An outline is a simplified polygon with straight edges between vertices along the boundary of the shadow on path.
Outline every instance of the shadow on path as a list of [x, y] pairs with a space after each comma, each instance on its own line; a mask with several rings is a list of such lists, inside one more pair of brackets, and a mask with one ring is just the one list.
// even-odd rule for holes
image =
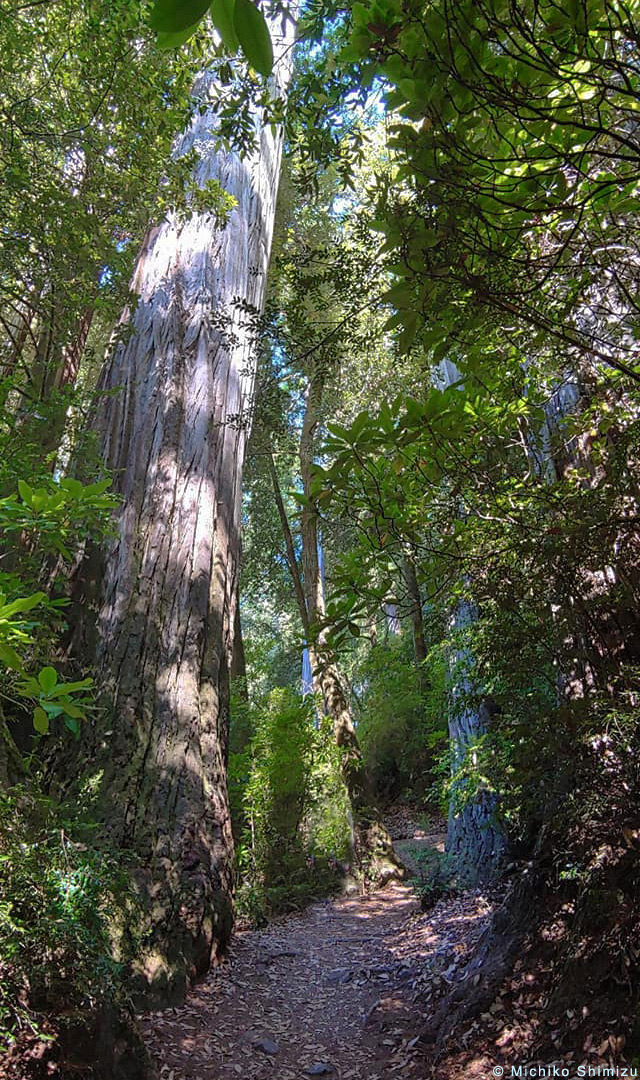
[[181, 1007], [145, 1017], [144, 1032], [162, 1080], [303, 1080], [308, 1076], [324, 1076], [341, 1080], [389, 1080], [393, 1077], [425, 1077], [426, 1065], [414, 1042], [423, 1008], [424, 988], [457, 966], [487, 921], [489, 906], [477, 894], [441, 902], [429, 913], [422, 913], [414, 892], [408, 885], [392, 884], [371, 894], [320, 902], [303, 912], [276, 920], [263, 930], [238, 933], [227, 961], [212, 971]]

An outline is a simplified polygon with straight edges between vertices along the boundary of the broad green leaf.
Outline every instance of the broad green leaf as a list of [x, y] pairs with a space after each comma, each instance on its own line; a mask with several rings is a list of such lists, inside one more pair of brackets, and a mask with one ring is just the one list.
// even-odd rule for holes
[[385, 303], [390, 303], [399, 308], [406, 309], [411, 308], [415, 301], [412, 288], [410, 283], [403, 281], [394, 285], [379, 298]]
[[193, 34], [197, 30], [199, 23], [195, 23], [184, 30], [173, 33], [167, 32], [157, 32], [156, 44], [159, 49], [165, 50], [176, 49], [183, 45]]
[[21, 496], [22, 500], [26, 505], [31, 506], [33, 491], [29, 484], [22, 480], [18, 480], [17, 484], [20, 496]]
[[354, 439], [363, 432], [370, 423], [371, 417], [368, 411], [364, 410], [358, 414], [352, 423], [350, 432], [352, 439]]
[[0, 643], [0, 661], [7, 667], [13, 670], [19, 671], [23, 671], [23, 664], [21, 659], [17, 652], [10, 646], [5, 643]]
[[35, 708], [33, 715], [33, 720], [34, 728], [41, 734], [47, 734], [49, 729], [49, 719], [45, 711], [39, 706]]
[[50, 718], [56, 718], [62, 715], [65, 711], [62, 706], [49, 701], [41, 699], [41, 706], [49, 717]]
[[38, 682], [42, 690], [47, 694], [48, 694], [55, 688], [58, 681], [58, 677], [57, 673], [53, 667], [48, 666], [41, 670], [38, 675]]
[[336, 423], [331, 423], [326, 425], [329, 434], [334, 440], [338, 440], [341, 442], [351, 443], [351, 430]]
[[7, 619], [16, 614], [30, 611], [46, 598], [46, 594], [42, 592], [38, 592], [28, 597], [18, 599], [0, 608], [0, 619]]
[[246, 59], [256, 71], [266, 77], [271, 74], [273, 66], [273, 50], [268, 27], [264, 16], [257, 6], [249, 0], [235, 0], [233, 25]]
[[[100, 481], [84, 486], [84, 495], [100, 495], [107, 491], [112, 485], [112, 480], [106, 480]], [[189, 27], [188, 30], [190, 34], [193, 28]]]
[[152, 28], [159, 32], [174, 34], [194, 26], [204, 15], [208, 8], [210, 0], [156, 0], [149, 20]]
[[416, 311], [410, 311], [405, 315], [403, 328], [398, 338], [398, 349], [401, 354], [406, 353], [412, 346], [416, 336], [418, 317]]
[[62, 706], [66, 715], [78, 720], [85, 720], [86, 716], [82, 709], [70, 702], [63, 701]]
[[68, 695], [88, 688], [93, 685], [93, 681], [91, 678], [87, 678], [80, 681], [69, 683], [64, 683], [56, 686], [50, 693], [50, 697], [55, 698], [59, 697], [63, 695]]
[[234, 25], [235, 0], [213, 0], [210, 6], [210, 12], [213, 23], [220, 36], [223, 43], [229, 52], [236, 53], [240, 47], [240, 43]]
[[70, 494], [75, 498], [81, 497], [84, 491], [84, 487], [81, 482], [73, 478], [67, 478], [59, 482], [59, 487]]
[[50, 497], [47, 491], [42, 488], [34, 490], [32, 497], [32, 509], [36, 512], [49, 508]]

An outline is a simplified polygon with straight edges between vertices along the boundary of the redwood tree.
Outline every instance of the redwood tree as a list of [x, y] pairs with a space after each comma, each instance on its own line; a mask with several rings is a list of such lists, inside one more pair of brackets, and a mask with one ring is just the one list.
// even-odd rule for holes
[[[122, 500], [111, 543], [86, 561], [82, 581], [83, 600], [93, 592], [93, 621], [76, 649], [93, 655], [104, 709], [87, 728], [81, 744], [82, 776], [93, 778], [103, 819], [114, 843], [135, 852], [140, 892], [149, 913], [149, 938], [140, 963], [144, 987], [158, 1000], [181, 996], [190, 978], [204, 971], [229, 938], [232, 920], [232, 842], [225, 773], [228, 719], [228, 659], [232, 652], [239, 554], [241, 478], [254, 376], [256, 314], [262, 310], [274, 220], [282, 140], [282, 130], [263, 124], [256, 109], [254, 148], [243, 155], [219, 149], [214, 111], [196, 111], [178, 152], [196, 151], [195, 181], [202, 190], [216, 180], [236, 201], [224, 225], [213, 212], [171, 213], [147, 234], [132, 280], [135, 305], [122, 314], [122, 335], [101, 376], [102, 402], [96, 424], [106, 462]], [[276, 56], [275, 91], [286, 92], [294, 24], [289, 16], [271, 22]], [[204, 101], [211, 75], [199, 79]]]

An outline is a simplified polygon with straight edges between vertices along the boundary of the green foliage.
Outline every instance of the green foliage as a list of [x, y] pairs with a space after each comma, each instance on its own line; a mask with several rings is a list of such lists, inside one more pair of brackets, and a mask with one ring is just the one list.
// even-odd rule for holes
[[[356, 83], [366, 86], [384, 80], [394, 171], [378, 177], [372, 227], [381, 232], [396, 281], [385, 298], [397, 310], [389, 328], [400, 328], [399, 348], [406, 351], [414, 344], [431, 352], [437, 361], [459, 349], [465, 370], [482, 373], [496, 321], [509, 332], [509, 342], [531, 355], [543, 344], [578, 350], [589, 365], [605, 364], [636, 379], [634, 363], [627, 363], [620, 348], [625, 333], [635, 339], [636, 311], [627, 294], [630, 267], [622, 252], [635, 246], [638, 181], [628, 153], [626, 130], [634, 127], [640, 98], [640, 80], [631, 58], [638, 27], [637, 2], [621, 11], [615, 0], [597, 0], [579, 9], [561, 10], [552, 2], [487, 3], [391, 2], [353, 5], [349, 41], [340, 58]], [[587, 295], [591, 322], [581, 316]], [[616, 274], [610, 278], [611, 259], [616, 262]]]
[[326, 720], [316, 724], [312, 699], [302, 699], [290, 690], [273, 690], [263, 705], [254, 709], [254, 734], [248, 754], [232, 756], [231, 771], [236, 781], [245, 779], [242, 792], [244, 831], [238, 851], [238, 865], [241, 878], [238, 894], [238, 911], [255, 921], [260, 921], [269, 914], [302, 906], [312, 898], [338, 886], [340, 862], [349, 858], [350, 831], [348, 817], [348, 802], [341, 776], [339, 756]]
[[156, 0], [150, 16], [150, 26], [158, 32], [158, 43], [161, 48], [176, 48], [182, 45], [196, 30], [200, 22], [208, 11], [226, 49], [233, 54], [241, 48], [248, 63], [259, 73], [266, 77], [271, 74], [273, 66], [273, 50], [267, 22], [260, 8], [250, 0], [174, 0]]
[[14, 694], [32, 704], [34, 728], [39, 735], [48, 734], [51, 720], [61, 718], [67, 728], [76, 736], [92, 700], [85, 693], [92, 685], [91, 678], [63, 681], [50, 662], [31, 675], [27, 672], [39, 658], [50, 655], [52, 636], [66, 602], [64, 595], [53, 600], [44, 590], [29, 592], [33, 586], [52, 579], [46, 562], [51, 555], [70, 563], [74, 552], [85, 539], [104, 536], [116, 499], [107, 493], [110, 483], [109, 479], [85, 485], [72, 478], [57, 481], [49, 480], [45, 486], [34, 488], [25, 480], [18, 480], [18, 495], [0, 499], [0, 536], [7, 543], [19, 537], [14, 570], [0, 570], [0, 660], [6, 696]]
[[[285, 858], [298, 847], [300, 839], [300, 828], [309, 799], [309, 778], [312, 750], [312, 707], [310, 702], [301, 702], [285, 690], [271, 692], [267, 708], [257, 725], [253, 743], [253, 754], [256, 763], [247, 788], [246, 799], [261, 847], [256, 848], [257, 858], [267, 863], [282, 844]], [[270, 873], [267, 866], [267, 879]]]
[[423, 910], [429, 910], [441, 899], [452, 894], [455, 888], [455, 869], [449, 857], [436, 849], [417, 842], [402, 842], [397, 845], [400, 855], [409, 869], [409, 882], [414, 889], [420, 901]]
[[35, 699], [38, 703], [34, 710], [33, 723], [39, 734], [43, 735], [49, 732], [50, 721], [62, 716], [65, 726], [76, 736], [80, 729], [80, 721], [86, 719], [85, 711], [91, 704], [91, 699], [85, 696], [83, 692], [93, 685], [92, 679], [88, 678], [75, 682], [59, 682], [56, 670], [51, 665], [41, 669], [36, 678], [31, 677], [18, 684], [16, 688], [21, 697]]
[[[139, 0], [63, 0], [52, 4], [6, 4], [0, 26], [0, 100], [3, 110], [1, 199], [3, 208], [3, 231], [0, 249], [0, 305], [2, 313], [2, 339], [0, 343], [0, 400], [6, 401], [6, 377], [18, 382], [20, 397], [11, 399], [12, 411], [44, 418], [43, 405], [54, 392], [64, 398], [64, 348], [74, 349], [88, 311], [93, 313], [95, 327], [115, 320], [126, 298], [133, 257], [150, 219], [181, 190], [185, 172], [179, 160], [171, 158], [172, 139], [187, 121], [189, 92], [197, 63], [191, 49], [174, 58], [160, 53], [141, 30], [147, 6]], [[26, 439], [24, 427], [16, 439], [16, 445]]]
[[[71, 1015], [77, 1010], [91, 1010], [103, 1003], [127, 1003], [122, 978], [123, 964], [130, 958], [135, 920], [135, 907], [123, 864], [113, 854], [95, 847], [90, 838], [92, 829], [78, 819], [77, 807], [72, 820], [56, 802], [34, 793], [32, 787], [21, 787], [0, 796], [0, 1052], [24, 1030], [39, 1033], [43, 1016]], [[127, 927], [121, 922], [127, 910]]]
[[0, 530], [8, 539], [18, 532], [28, 553], [36, 549], [40, 555], [61, 555], [67, 562], [72, 559], [72, 548], [86, 539], [104, 534], [108, 526], [110, 515], [117, 503], [113, 496], [107, 493], [112, 483], [109, 479], [85, 484], [74, 478], [45, 481], [46, 486], [33, 487], [22, 478], [17, 481], [18, 494], [0, 500]]
[[[340, 507], [351, 529], [358, 522], [358, 543], [341, 558], [331, 616], [336, 634], [344, 639], [351, 623], [383, 600], [373, 573], [382, 558], [392, 566], [407, 548], [413, 552], [427, 584], [427, 603], [473, 604], [476, 614], [467, 626], [443, 634], [450, 680], [457, 691], [446, 712], [487, 710], [489, 729], [470, 741], [463, 759], [456, 762], [450, 790], [469, 801], [479, 789], [497, 794], [501, 817], [516, 846], [530, 844], [537, 829], [570, 788], [577, 743], [583, 745], [600, 730], [602, 701], [635, 692], [634, 556], [626, 541], [638, 453], [638, 424], [630, 390], [616, 390], [618, 423], [613, 440], [609, 419], [613, 393], [606, 385], [593, 386], [584, 406], [563, 420], [541, 406], [549, 390], [544, 376], [530, 366], [524, 394], [514, 395], [515, 371], [491, 371], [482, 391], [460, 385], [445, 391], [435, 389], [420, 400], [404, 399], [358, 417], [350, 426], [331, 425], [325, 465], [317, 470], [317, 485], [328, 493], [329, 506]], [[627, 638], [619, 637], [621, 624], [630, 628]], [[547, 466], [539, 448], [546, 444]], [[588, 454], [575, 449], [588, 444]]]
[[426, 666], [422, 683], [411, 653], [410, 642], [406, 636], [396, 635], [368, 649], [363, 663], [357, 667], [357, 681], [362, 688], [359, 693], [358, 736], [367, 765], [379, 797], [388, 799], [404, 796], [425, 796], [433, 786], [436, 763], [446, 744], [446, 699], [444, 662], [438, 650], [434, 650]]

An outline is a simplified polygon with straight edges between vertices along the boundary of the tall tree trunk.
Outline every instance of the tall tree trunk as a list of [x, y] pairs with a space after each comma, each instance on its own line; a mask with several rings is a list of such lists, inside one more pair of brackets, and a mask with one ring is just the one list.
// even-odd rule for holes
[[312, 491], [312, 476], [315, 457], [315, 434], [320, 418], [325, 378], [321, 369], [315, 368], [310, 379], [299, 447], [300, 466], [305, 500], [301, 516], [300, 533], [302, 552], [302, 573], [299, 567], [285, 506], [281, 494], [274, 462], [270, 457], [270, 469], [276, 502], [282, 526], [287, 556], [307, 645], [314, 690], [320, 693], [326, 714], [331, 718], [335, 741], [341, 752], [342, 773], [354, 816], [354, 854], [357, 860], [377, 883], [404, 875], [404, 870], [395, 856], [389, 834], [381, 822], [356, 732], [348, 697], [325, 631], [321, 624], [325, 611], [325, 601], [318, 545], [318, 515]]
[[[496, 799], [480, 780], [472, 792], [470, 779], [465, 779], [452, 782], [449, 809], [446, 848], [461, 878], [470, 884], [489, 880], [495, 876], [503, 859], [505, 846], [504, 839], [495, 821]], [[456, 775], [466, 760], [475, 769], [477, 755], [474, 746], [488, 730], [491, 714], [490, 703], [479, 695], [472, 676], [473, 660], [467, 647], [463, 645], [455, 650], [449, 664], [448, 689], [449, 704], [448, 713], [449, 744], [452, 776]], [[456, 604], [451, 617], [451, 628], [460, 634], [478, 617], [472, 601], [462, 600]], [[455, 364], [445, 359], [437, 366], [436, 383], [443, 388], [453, 386], [460, 382], [461, 376]], [[477, 704], [468, 704], [475, 696]]]
[[347, 698], [333, 656], [327, 646], [326, 635], [319, 626], [325, 611], [324, 591], [318, 549], [318, 517], [312, 493], [312, 473], [315, 456], [315, 432], [319, 421], [324, 385], [324, 376], [321, 370], [316, 370], [310, 379], [299, 447], [300, 466], [305, 500], [301, 516], [302, 574], [298, 565], [285, 507], [281, 497], [274, 462], [270, 458], [270, 467], [276, 501], [283, 529], [288, 561], [307, 644], [315, 689], [321, 693], [326, 713], [331, 717], [336, 743], [343, 751], [342, 764], [345, 781], [354, 812], [361, 815], [370, 814], [373, 801]]
[[[140, 970], [147, 1000], [177, 999], [228, 942], [232, 921], [232, 842], [225, 770], [228, 737], [229, 661], [232, 649], [240, 534], [241, 477], [255, 369], [254, 316], [263, 306], [276, 203], [282, 134], [256, 120], [257, 149], [245, 158], [217, 149], [214, 114], [196, 114], [180, 149], [197, 148], [196, 182], [218, 181], [238, 202], [222, 229], [210, 213], [173, 214], [147, 234], [131, 284], [138, 305], [122, 315], [128, 336], [114, 351], [101, 376], [102, 403], [97, 421], [105, 459], [122, 500], [115, 539], [86, 568], [84, 597], [92, 575], [96, 583], [95, 630], [89, 642], [105, 709], [87, 728], [81, 745], [85, 776], [93, 776], [105, 825], [115, 844], [134, 850], [141, 866], [140, 888], [150, 907], [151, 937]], [[289, 17], [273, 23], [278, 91], [285, 93], [294, 26]]]

